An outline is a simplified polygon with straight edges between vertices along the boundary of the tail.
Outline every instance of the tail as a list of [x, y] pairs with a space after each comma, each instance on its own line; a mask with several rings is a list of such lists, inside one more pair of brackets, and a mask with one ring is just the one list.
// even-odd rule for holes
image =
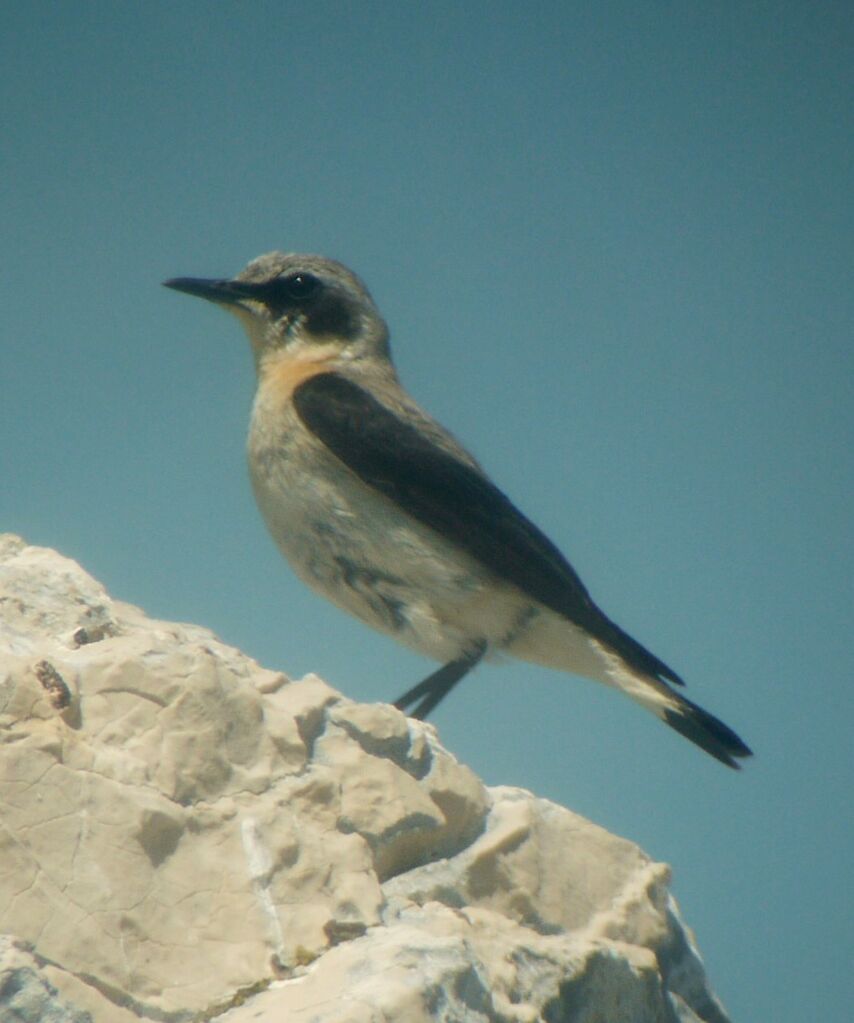
[[732, 768], [739, 769], [738, 759], [752, 756], [752, 751], [734, 731], [716, 717], [680, 695], [671, 691], [672, 706], [664, 706], [656, 712], [664, 722], [721, 762]]
[[739, 769], [738, 760], [752, 755], [752, 751], [736, 733], [719, 719], [681, 695], [663, 680], [647, 674], [642, 674], [623, 660], [601, 646], [608, 665], [602, 679], [620, 690], [653, 713], [668, 725], [712, 756], [729, 767]]
[[669, 683], [684, 684], [674, 672], [611, 623], [607, 622], [607, 636], [595, 637], [565, 618], [544, 610], [532, 626], [516, 635], [507, 650], [517, 657], [595, 680], [620, 690], [713, 757], [730, 767], [738, 769], [738, 760], [752, 755], [751, 751], [735, 732], [717, 718], [681, 695]]

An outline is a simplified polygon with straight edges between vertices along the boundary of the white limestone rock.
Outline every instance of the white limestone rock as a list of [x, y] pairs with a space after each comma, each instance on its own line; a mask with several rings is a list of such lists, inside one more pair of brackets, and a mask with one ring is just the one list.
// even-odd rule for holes
[[[14, 955], [33, 957], [0, 976], [24, 978], [76, 1022], [125, 1023], [134, 1020], [284, 1020], [329, 1023], [377, 1020], [572, 1021], [726, 1021], [667, 888], [667, 867], [652, 863], [638, 848], [571, 813], [516, 789], [489, 789], [439, 745], [432, 727], [406, 718], [390, 706], [353, 704], [313, 675], [297, 682], [267, 670], [200, 627], [155, 621], [110, 596], [74, 562], [5, 535], [0, 542], [0, 928], [14, 938]], [[0, 985], [0, 1020], [14, 1019], [11, 997], [24, 988]]]

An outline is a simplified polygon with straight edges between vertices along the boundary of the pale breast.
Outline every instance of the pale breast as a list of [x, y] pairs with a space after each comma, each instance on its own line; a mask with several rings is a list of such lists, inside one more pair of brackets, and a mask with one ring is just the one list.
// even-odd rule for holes
[[280, 360], [269, 369], [255, 396], [248, 446], [249, 469], [256, 500], [274, 541], [300, 578], [327, 598], [375, 628], [436, 659], [452, 659], [470, 647], [473, 633], [498, 646], [517, 621], [519, 595], [512, 591], [497, 603], [484, 597], [494, 581], [490, 573], [452, 543], [403, 512], [392, 501], [360, 480], [307, 429], [292, 406], [291, 395], [301, 381], [331, 368], [328, 361], [301, 359]]

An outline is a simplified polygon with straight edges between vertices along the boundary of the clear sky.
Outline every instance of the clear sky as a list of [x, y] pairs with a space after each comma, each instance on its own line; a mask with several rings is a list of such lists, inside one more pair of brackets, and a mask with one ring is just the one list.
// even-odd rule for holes
[[327, 606], [294, 579], [267, 537], [249, 491], [242, 446], [254, 382], [248, 346], [235, 321], [206, 304], [160, 287], [166, 276], [228, 276], [273, 247], [338, 257], [364, 277], [390, 324], [398, 368], [410, 391], [476, 453], [497, 482], [563, 549], [606, 612], [688, 679], [688, 694], [736, 728], [758, 754], [740, 775], [723, 768], [628, 701], [588, 683], [518, 663], [480, 669], [435, 714], [442, 741], [489, 782], [523, 786], [573, 808], [673, 864], [675, 892], [699, 939], [715, 989], [741, 1023], [849, 1020], [852, 1000], [852, 397], [852, 8], [844, 3], [602, 3], [40, 3], [6, 5], [0, 28], [3, 343], [0, 526], [75, 557], [116, 595], [159, 617], [196, 621], [294, 678], [313, 670], [359, 701], [393, 700], [431, 665]]

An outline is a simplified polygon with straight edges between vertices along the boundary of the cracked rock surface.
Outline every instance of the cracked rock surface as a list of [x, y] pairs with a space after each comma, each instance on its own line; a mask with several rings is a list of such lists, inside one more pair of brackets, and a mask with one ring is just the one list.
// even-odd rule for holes
[[114, 599], [74, 562], [9, 535], [0, 537], [0, 933], [0, 1019], [127, 1023], [132, 1020], [327, 1023], [451, 1021], [534, 1023], [727, 1022], [668, 889], [668, 870], [630, 843], [555, 805], [517, 789], [488, 789], [437, 742], [434, 730], [386, 705], [355, 705], [313, 675], [296, 682], [263, 667], [201, 627], [157, 621]]

